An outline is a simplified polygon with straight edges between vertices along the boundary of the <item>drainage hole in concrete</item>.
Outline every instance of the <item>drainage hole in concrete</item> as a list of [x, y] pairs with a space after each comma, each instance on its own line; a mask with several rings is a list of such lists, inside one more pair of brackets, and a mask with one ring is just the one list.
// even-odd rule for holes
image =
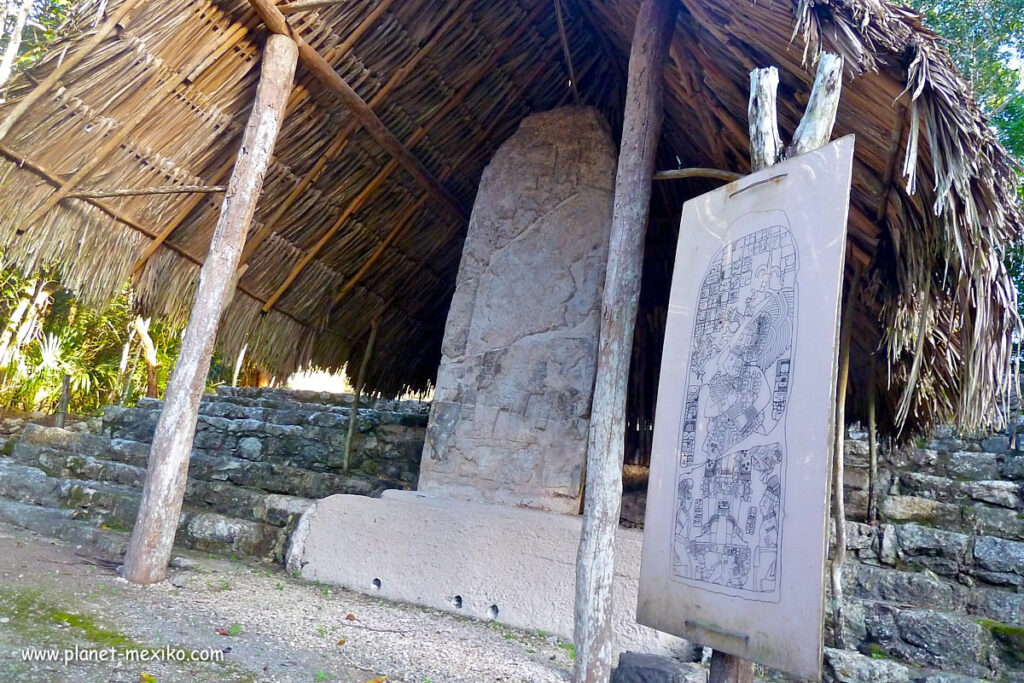
[[499, 614], [499, 609], [496, 604], [492, 604], [488, 610], [488, 617], [491, 619], [496, 619]]
[[378, 578], [374, 578], [371, 583], [371, 588], [376, 591], [381, 589], [382, 585], [382, 581]]
[[462, 595], [455, 595], [452, 599], [452, 604], [455, 609], [462, 609], [463, 605]]

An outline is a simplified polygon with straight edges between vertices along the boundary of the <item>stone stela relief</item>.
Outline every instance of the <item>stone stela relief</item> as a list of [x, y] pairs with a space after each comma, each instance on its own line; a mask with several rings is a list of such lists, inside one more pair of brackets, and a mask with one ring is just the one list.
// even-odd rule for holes
[[823, 593], [829, 464], [831, 459], [839, 312], [853, 149], [852, 136], [742, 179], [685, 203], [670, 301], [656, 417], [637, 618], [641, 623], [804, 678], [820, 678], [823, 625]]

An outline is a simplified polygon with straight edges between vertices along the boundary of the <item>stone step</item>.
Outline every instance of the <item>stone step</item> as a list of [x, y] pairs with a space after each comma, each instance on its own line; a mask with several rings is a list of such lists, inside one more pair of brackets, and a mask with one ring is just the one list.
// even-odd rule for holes
[[91, 547], [107, 557], [122, 557], [128, 546], [128, 536], [126, 532], [104, 529], [91, 522], [75, 519], [72, 510], [43, 507], [0, 498], [0, 521], [26, 529], [47, 537], [60, 539], [73, 544]]
[[[349, 410], [318, 410], [303, 408], [289, 410], [269, 408], [241, 407], [228, 402], [201, 402], [199, 410], [199, 424], [203, 424], [225, 433], [266, 432], [275, 436], [320, 435], [322, 429], [347, 435]], [[108, 405], [104, 413], [104, 432], [150, 442], [163, 402], [156, 399], [142, 399], [134, 409]], [[379, 426], [394, 426], [414, 428], [426, 428], [427, 414], [413, 414], [360, 408], [357, 432], [366, 432]], [[123, 433], [116, 433], [120, 430], [129, 430]], [[267, 430], [268, 425], [276, 428]]]
[[999, 679], [1008, 673], [1012, 678], [1021, 675], [1019, 655], [1020, 642], [1019, 627], [983, 619], [979, 619], [945, 610], [910, 606], [891, 602], [853, 599], [845, 601], [847, 645], [872, 658], [890, 660], [916, 667], [927, 667], [978, 678]]
[[[990, 535], [962, 533], [915, 523], [870, 525], [846, 521], [848, 558], [851, 564], [847, 565], [847, 578], [855, 577], [850, 568], [858, 561], [867, 565], [863, 571], [886, 569], [914, 572], [952, 584], [957, 591], [964, 589], [977, 594], [963, 598], [963, 604], [974, 605], [972, 613], [984, 614], [985, 605], [990, 605], [994, 611], [987, 613], [994, 618], [1024, 623], [1024, 542]], [[902, 601], [913, 602], [912, 595], [917, 588], [908, 586]], [[1016, 596], [1005, 591], [1018, 591]], [[991, 594], [985, 591], [989, 588], [995, 589]]]
[[[331, 425], [335, 421], [348, 418], [337, 414], [317, 413], [309, 424], [283, 424], [252, 419], [237, 419], [200, 415], [193, 446], [198, 451], [256, 461], [272, 461], [297, 468], [325, 472], [342, 472], [348, 429]], [[361, 418], [360, 428], [353, 437], [350, 475], [365, 478], [382, 488], [406, 488], [415, 485], [425, 428], [396, 423], [382, 424], [391, 418], [367, 411]], [[110, 438], [120, 438], [147, 443], [151, 442], [158, 415], [154, 410], [109, 408], [104, 417], [104, 433]]]
[[[1024, 593], [1014, 592], [1014, 586], [998, 587], [970, 579], [981, 567], [973, 571], [969, 568], [955, 577], [941, 576], [911, 561], [904, 565], [909, 571], [891, 567], [872, 566], [849, 561], [844, 567], [844, 595], [848, 598], [905, 605], [924, 608], [950, 610], [976, 618], [1011, 624], [1024, 624]], [[1000, 568], [1008, 567], [1015, 559], [1012, 554], [993, 549], [991, 561], [985, 555], [980, 563], [1003, 563]], [[1015, 575], [1018, 581], [1021, 575]]]
[[[1018, 451], [1000, 450], [996, 451], [984, 450], [938, 450], [934, 448], [909, 446], [895, 450], [886, 458], [880, 458], [880, 467], [902, 472], [911, 472], [962, 481], [1024, 480], [1024, 454]], [[853, 449], [866, 451], [866, 444], [857, 446]], [[1006, 441], [1006, 436], [992, 438], [1001, 442]], [[991, 449], [997, 444], [988, 444]]]
[[[219, 462], [208, 462], [213, 459], [200, 455], [190, 468], [185, 497], [186, 504], [250, 521], [267, 523], [276, 526], [286, 526], [298, 518], [313, 502], [310, 498], [272, 492], [253, 486], [267, 483], [259, 475], [265, 473], [265, 469], [248, 477], [236, 477], [247, 480], [231, 482], [219, 477], [217, 473], [238, 469], [230, 458], [219, 458]], [[48, 436], [31, 430], [25, 443], [17, 444], [12, 453], [12, 461], [39, 469], [51, 477], [122, 485], [136, 494], [141, 491], [145, 478], [145, 465], [148, 458], [148, 448], [144, 444], [121, 442], [97, 456], [76, 452], [33, 447], [32, 442]], [[295, 480], [281, 482], [283, 490], [294, 490], [288, 484]], [[95, 446], [100, 439], [90, 439], [89, 443]], [[207, 477], [195, 477], [205, 473]]]
[[[216, 396], [221, 400], [232, 401], [242, 405], [266, 405], [279, 404], [283, 405], [308, 404], [319, 406], [335, 406], [347, 408], [352, 405], [353, 394], [343, 393], [317, 392], [298, 390], [221, 386], [216, 388]], [[360, 401], [361, 405], [384, 411], [393, 411], [414, 413], [419, 412], [429, 412], [429, 402], [414, 400], [381, 399], [368, 401], [364, 396]]]
[[1017, 541], [1024, 541], [1024, 513], [1019, 509], [1012, 509], [976, 501], [960, 504], [941, 501], [917, 495], [886, 495], [880, 500], [879, 511], [883, 521], [896, 524], [915, 522], [923, 526], [938, 527], [958, 533], [990, 535]]
[[910, 495], [958, 505], [980, 503], [1015, 510], [1021, 509], [1024, 496], [1024, 486], [1021, 482], [1001, 480], [959, 480], [912, 471], [899, 473], [891, 484], [890, 495]]
[[[118, 484], [51, 477], [41, 469], [0, 458], [0, 499], [46, 508], [67, 510], [71, 519], [88, 522], [99, 528], [128, 531], [135, 522], [141, 497], [141, 490]], [[210, 510], [223, 507], [224, 499], [214, 497], [214, 506], [198, 507], [207, 501], [188, 497], [182, 511], [176, 542], [193, 548], [230, 554], [241, 554], [258, 556], [283, 555], [290, 532], [298, 520], [297, 507], [284, 520], [280, 509], [272, 510], [273, 501], [264, 501], [266, 506], [263, 510], [252, 510], [257, 515], [275, 516], [287, 526], [275, 526], [264, 522], [224, 515]]]
[[[223, 455], [215, 455], [204, 449], [194, 450], [190, 462], [189, 477], [196, 480], [222, 482], [261, 489], [270, 493], [290, 494], [308, 498], [320, 498], [339, 493], [376, 496], [386, 488], [400, 488], [404, 481], [393, 471], [378, 472], [375, 476], [357, 470], [352, 476], [294, 466], [290, 463], [305, 460], [266, 456], [262, 451], [264, 442], [242, 443], [240, 447]], [[148, 463], [149, 445], [135, 440], [66, 432], [58, 429], [29, 425], [10, 453], [21, 463], [40, 465], [53, 472], [67, 468], [69, 472], [81, 467], [85, 474], [101, 469], [114, 481], [121, 476], [126, 484]], [[110, 462], [134, 466], [138, 470], [120, 470]], [[352, 464], [358, 468], [362, 464], [355, 458]], [[396, 466], [399, 476], [405, 471]], [[95, 461], [82, 459], [90, 455]]]

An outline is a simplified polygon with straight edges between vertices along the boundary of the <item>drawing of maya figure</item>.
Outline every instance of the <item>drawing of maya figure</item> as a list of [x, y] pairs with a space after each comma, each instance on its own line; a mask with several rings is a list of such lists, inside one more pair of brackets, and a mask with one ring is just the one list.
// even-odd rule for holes
[[744, 215], [730, 226], [730, 235], [740, 235], [715, 254], [699, 286], [680, 423], [672, 547], [673, 578], [714, 591], [761, 601], [777, 601], [785, 480], [786, 422], [792, 372], [797, 299], [796, 282], [798, 259], [787, 218], [781, 210]]

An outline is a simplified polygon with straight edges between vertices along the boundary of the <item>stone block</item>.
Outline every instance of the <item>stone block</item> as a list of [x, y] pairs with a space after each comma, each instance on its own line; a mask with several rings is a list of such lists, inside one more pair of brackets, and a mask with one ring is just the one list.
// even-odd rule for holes
[[669, 657], [633, 652], [624, 652], [620, 654], [618, 666], [612, 671], [611, 683], [704, 683], [707, 677], [706, 672], [698, 666], [691, 663], [685, 663]]
[[1013, 572], [1024, 575], [1024, 543], [990, 536], [982, 536], [975, 539], [974, 550], [974, 558], [978, 566], [986, 570], [998, 572]]
[[863, 566], [857, 567], [855, 591], [857, 597], [905, 604], [926, 605], [941, 605], [948, 609], [953, 609], [965, 602], [961, 589], [956, 585], [924, 572], [901, 571], [880, 567]]
[[525, 118], [518, 132], [502, 145], [483, 174], [469, 226], [446, 327], [436, 391], [424, 448], [419, 485], [423, 491], [570, 513], [577, 513], [597, 352], [601, 290], [607, 250], [616, 159], [614, 145], [600, 115], [591, 108], [565, 107]]
[[1003, 467], [1003, 472], [1005, 477], [1018, 480], [1024, 479], [1024, 455], [1013, 455], [1006, 458]]
[[925, 498], [914, 496], [888, 496], [883, 499], [880, 508], [881, 514], [888, 520], [892, 522], [924, 522], [930, 524], [959, 524], [961, 517], [960, 508], [956, 505], [940, 502]]
[[964, 616], [927, 609], [898, 610], [895, 615], [900, 642], [893, 645], [891, 650], [907, 660], [920, 664], [969, 673], [976, 676], [982, 676], [988, 673], [991, 638], [984, 628], [974, 620]]
[[[575, 561], [583, 521], [577, 516], [434, 497], [415, 492], [386, 491], [381, 500], [357, 496], [334, 496], [319, 501], [303, 515], [293, 536], [288, 555], [288, 568], [301, 571], [304, 578], [337, 585], [384, 599], [408, 602], [473, 618], [496, 621], [519, 628], [546, 631], [564, 638], [572, 638], [575, 595]], [[614, 645], [617, 649], [676, 656], [693, 651], [686, 642], [635, 623], [642, 533], [632, 529], [619, 529], [615, 543], [616, 560], [613, 603]]]
[[949, 476], [966, 480], [993, 480], [999, 478], [1000, 469], [999, 460], [995, 454], [963, 451], [950, 454], [947, 467]]
[[970, 526], [976, 533], [997, 536], [1014, 540], [1024, 540], [1024, 518], [1018, 511], [993, 507], [978, 503], [963, 507], [962, 512], [964, 523]]
[[1012, 509], [1019, 507], [1021, 503], [1021, 485], [1013, 482], [1003, 481], [980, 481], [965, 483], [962, 488], [968, 496], [976, 500]]
[[840, 683], [897, 683], [911, 680], [910, 670], [906, 666], [890, 660], [873, 658], [853, 652], [831, 648], [825, 648], [826, 680], [836, 681]]

